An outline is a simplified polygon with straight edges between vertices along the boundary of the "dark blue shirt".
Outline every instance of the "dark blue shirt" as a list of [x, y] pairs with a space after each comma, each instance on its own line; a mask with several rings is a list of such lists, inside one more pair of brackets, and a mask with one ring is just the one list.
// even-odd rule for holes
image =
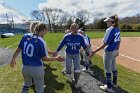
[[72, 33], [69, 33], [65, 35], [61, 41], [59, 46], [57, 50], [58, 51], [60, 51], [65, 44], [66, 46], [66, 53], [71, 54], [78, 54], [80, 51], [81, 45], [85, 50], [87, 47], [87, 45], [85, 43], [84, 37], [78, 33], [77, 35], [73, 35]]

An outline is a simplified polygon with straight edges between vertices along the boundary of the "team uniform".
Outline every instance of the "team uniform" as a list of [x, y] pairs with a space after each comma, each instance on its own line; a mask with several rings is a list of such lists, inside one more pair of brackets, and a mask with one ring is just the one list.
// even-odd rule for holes
[[[104, 49], [104, 53], [103, 58], [104, 64], [106, 75], [106, 79], [107, 87], [110, 88], [112, 87], [112, 83], [115, 84], [117, 83], [117, 72], [116, 63], [116, 59], [118, 52], [121, 38], [120, 40], [120, 32], [119, 28], [116, 28], [112, 26], [107, 29], [103, 39], [103, 42], [107, 44], [107, 45]], [[111, 78], [111, 77], [111, 73], [113, 73], [113, 82]]]
[[43, 62], [41, 58], [46, 56], [48, 55], [46, 42], [42, 39], [44, 38], [38, 37], [36, 36], [31, 33], [29, 34], [27, 34], [23, 36], [21, 41], [20, 42], [18, 46], [18, 48], [22, 49], [22, 64], [23, 62], [22, 72], [24, 80], [23, 88], [22, 89], [22, 93], [28, 93], [29, 88], [32, 84], [32, 79], [34, 80], [36, 92], [39, 93], [44, 93], [44, 76], [45, 72], [44, 74]]
[[[59, 52], [65, 44], [66, 46], [66, 74], [67, 74], [71, 75], [71, 71], [72, 63], [73, 61], [74, 67], [74, 78], [76, 79], [79, 74], [80, 76], [80, 51], [81, 45], [86, 51], [87, 45], [86, 46], [85, 41], [82, 35], [78, 33], [76, 34], [78, 35], [74, 35], [71, 33], [69, 33], [65, 35], [60, 44], [58, 48], [57, 47], [57, 52]], [[75, 80], [76, 82], [79, 80]]]

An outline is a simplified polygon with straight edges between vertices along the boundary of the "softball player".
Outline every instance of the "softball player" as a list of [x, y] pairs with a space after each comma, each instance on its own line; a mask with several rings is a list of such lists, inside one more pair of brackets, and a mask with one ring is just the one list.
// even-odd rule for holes
[[[37, 34], [35, 30], [35, 28], [38, 24], [40, 22], [33, 22], [30, 26], [30, 33], [24, 35], [28, 35], [32, 38], [35, 34]], [[54, 51], [47, 50], [48, 54], [52, 55], [54, 52]]]
[[[38, 24], [40, 22], [33, 22], [30, 26], [30, 33], [25, 34], [25, 35], [29, 35], [32, 39], [36, 33], [35, 28]], [[53, 54], [55, 52], [48, 50], [47, 49], [48, 53], [49, 54]], [[34, 86], [34, 82], [32, 78], [32, 83], [31, 87]], [[44, 87], [46, 86], [45, 84]]]
[[[121, 38], [120, 37], [120, 32], [118, 24], [118, 18], [116, 15], [112, 15], [114, 16], [108, 17], [103, 21], [107, 23], [107, 25], [109, 28], [107, 29], [103, 39], [103, 43], [99, 48], [92, 52], [91, 56], [95, 55], [93, 54], [100, 50], [104, 48], [104, 54], [103, 56], [104, 66], [106, 74], [106, 85], [102, 86], [100, 86], [101, 89], [105, 91], [112, 92], [113, 92], [112, 87], [112, 86], [116, 87], [117, 85], [117, 73], [116, 62], [116, 58], [119, 54], [119, 50]], [[112, 73], [113, 75], [113, 82], [112, 79]]]
[[78, 24], [74, 23], [73, 23], [70, 28], [70, 33], [66, 34], [62, 40], [58, 48], [57, 49], [56, 53], [53, 55], [55, 56], [57, 55], [60, 50], [61, 50], [64, 45], [66, 45], [66, 72], [67, 76], [71, 77], [71, 72], [72, 74], [71, 70], [72, 64], [73, 62], [74, 68], [74, 80], [73, 78], [74, 82], [72, 82], [76, 85], [78, 81], [80, 74], [80, 52], [79, 54], [81, 45], [85, 50], [87, 49], [87, 45], [85, 43], [83, 36], [76, 32], [78, 32]]
[[[85, 63], [83, 63], [86, 68], [83, 69], [84, 71], [89, 69], [89, 68], [92, 64], [91, 59], [89, 59], [87, 55], [86, 56], [86, 52], [85, 54], [81, 48], [81, 54], [80, 52], [81, 58], [81, 65], [83, 61]], [[86, 31], [85, 28], [82, 28], [77, 31], [82, 35], [83, 35], [83, 36], [88, 47], [87, 48], [87, 49], [90, 54], [91, 50], [91, 47], [89, 35], [88, 37], [85, 32]]]
[[32, 38], [28, 35], [24, 35], [21, 40], [14, 54], [11, 62], [10, 65], [13, 69], [16, 64], [16, 59], [20, 52], [22, 51], [22, 61], [23, 65], [22, 70], [22, 74], [24, 79], [24, 83], [22, 89], [22, 93], [28, 93], [29, 87], [30, 87], [32, 83], [32, 79], [33, 79], [35, 86], [36, 93], [44, 93], [44, 73], [43, 62], [41, 61], [53, 61], [55, 60], [60, 61], [64, 61], [64, 59], [59, 56], [60, 57], [56, 57], [52, 58], [48, 57], [47, 47], [46, 43], [43, 39], [45, 35], [47, 32], [47, 28], [45, 24], [41, 23], [39, 23], [35, 28], [36, 35], [35, 33]]

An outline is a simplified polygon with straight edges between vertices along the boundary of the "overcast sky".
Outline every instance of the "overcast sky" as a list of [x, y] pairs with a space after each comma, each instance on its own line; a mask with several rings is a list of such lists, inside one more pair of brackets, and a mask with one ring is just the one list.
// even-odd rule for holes
[[15, 9], [19, 11], [28, 17], [30, 17], [30, 15], [31, 11], [37, 9], [41, 9], [45, 6], [53, 8], [59, 8], [69, 12], [69, 13], [73, 13], [78, 10], [83, 9], [89, 12], [92, 17], [94, 18], [105, 17], [109, 15], [116, 14], [118, 14], [119, 17], [131, 16], [137, 13], [140, 13], [140, 0], [0, 0], [0, 2], [4, 2], [8, 5]]
[[38, 9], [41, 9], [46, 6], [48, 7], [55, 8], [59, 8], [69, 12], [70, 13], [74, 13], [74, 11], [78, 11], [80, 9], [84, 9], [88, 11], [92, 16], [92, 17], [96, 18], [95, 17], [99, 18], [97, 17], [104, 17], [114, 14], [118, 14], [119, 17], [131, 16], [137, 13], [140, 13], [140, 0], [47, 0], [47, 2], [45, 3], [40, 3], [38, 7], [40, 8]]

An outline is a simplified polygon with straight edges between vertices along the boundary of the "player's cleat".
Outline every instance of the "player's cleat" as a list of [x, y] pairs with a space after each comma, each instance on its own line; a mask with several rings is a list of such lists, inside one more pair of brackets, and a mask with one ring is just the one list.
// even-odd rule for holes
[[86, 66], [86, 70], [90, 69], [89, 68], [89, 66]]
[[89, 62], [85, 62], [84, 65], [86, 69], [87, 70], [88, 70], [90, 65]]
[[68, 80], [68, 81], [72, 83], [73, 82], [73, 78], [70, 74], [66, 74], [66, 76]]
[[85, 62], [82, 60], [80, 62], [81, 65], [84, 65]]
[[88, 68], [84, 68], [82, 69], [81, 70], [81, 71], [86, 72], [93, 73], [93, 72], [90, 68], [86, 69]]
[[66, 69], [63, 69], [62, 72], [63, 75], [66, 75]]
[[76, 79], [72, 78], [72, 82], [71, 82], [75, 87], [76, 83], [75, 80]]
[[82, 71], [78, 70], [75, 70], [74, 73], [74, 77], [75, 83], [76, 85], [78, 81], [81, 73], [80, 72]]
[[114, 93], [115, 92], [111, 89], [113, 88], [108, 88], [107, 85], [102, 85], [104, 86], [100, 86], [100, 90], [101, 88], [102, 90], [110, 93]]
[[92, 66], [92, 61], [89, 61], [89, 67], [90, 69], [93, 65]]
[[[72, 82], [70, 82], [72, 86], [76, 88], [77, 90], [78, 88], [77, 84], [74, 78], [72, 78]], [[79, 93], [79, 92], [78, 91], [78, 93]]]
[[86, 71], [86, 68], [82, 68], [84, 69], [81, 69], [81, 71]]
[[45, 88], [46, 88], [46, 85], [42, 86]]

